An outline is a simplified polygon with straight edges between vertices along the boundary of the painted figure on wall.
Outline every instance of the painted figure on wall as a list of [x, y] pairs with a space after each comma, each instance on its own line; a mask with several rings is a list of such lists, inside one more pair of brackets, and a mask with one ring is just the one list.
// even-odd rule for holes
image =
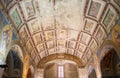
[[120, 32], [116, 30], [115, 33], [115, 40], [119, 47], [120, 47]]
[[112, 30], [112, 39], [118, 49], [120, 50], [120, 28], [119, 21], [114, 27]]
[[12, 38], [12, 32], [11, 27], [10, 27], [6, 18], [1, 9], [0, 11], [0, 23], [2, 24], [0, 24], [2, 28], [2, 33], [0, 46], [0, 50], [3, 52], [7, 51], [6, 50], [9, 46], [10, 42]]
[[6, 25], [3, 30], [2, 37], [1, 47], [0, 47], [2, 51], [6, 51], [6, 50], [8, 47], [10, 43], [12, 36], [12, 31], [9, 25]]

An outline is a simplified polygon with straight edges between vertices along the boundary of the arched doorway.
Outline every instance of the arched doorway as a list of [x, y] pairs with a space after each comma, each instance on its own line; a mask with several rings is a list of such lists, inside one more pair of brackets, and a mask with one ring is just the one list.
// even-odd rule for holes
[[110, 49], [106, 55], [104, 57], [101, 62], [101, 68], [102, 74], [102, 78], [120, 78], [120, 74], [117, 73], [120, 72], [119, 68], [117, 68], [119, 63], [120, 63], [120, 58], [115, 50], [113, 48], [111, 49]]
[[18, 52], [14, 51], [15, 50], [10, 50], [7, 57], [6, 62], [7, 66], [4, 71], [3, 78], [22, 78], [23, 64], [20, 58], [19, 57]]
[[71, 61], [65, 60], [55, 60], [57, 61], [53, 61], [51, 62], [46, 64], [44, 70], [44, 77], [42, 78], [79, 78], [78, 71], [78, 66], [76, 65], [77, 64]]

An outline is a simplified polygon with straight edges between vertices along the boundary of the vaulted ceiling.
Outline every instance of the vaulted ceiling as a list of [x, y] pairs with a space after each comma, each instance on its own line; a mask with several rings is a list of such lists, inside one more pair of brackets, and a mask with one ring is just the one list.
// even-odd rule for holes
[[[120, 6], [120, 1], [118, 0], [1, 0], [2, 3], [6, 9], [6, 12], [12, 23], [14, 28], [20, 39], [22, 44], [25, 48], [27, 53], [29, 54], [36, 65], [40, 62], [39, 61], [43, 59], [49, 55], [61, 54], [65, 54], [70, 56], [72, 55], [76, 57], [81, 60], [82, 66], [86, 65], [89, 60], [92, 56], [92, 54], [97, 52], [97, 50], [103, 43], [107, 37], [115, 23], [115, 21], [119, 18]], [[70, 58], [66, 56], [62, 57], [61, 58], [67, 57], [65, 58]]]

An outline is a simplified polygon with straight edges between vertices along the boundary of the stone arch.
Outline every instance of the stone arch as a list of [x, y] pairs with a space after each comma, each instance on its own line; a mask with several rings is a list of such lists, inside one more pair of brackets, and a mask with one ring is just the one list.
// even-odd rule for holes
[[100, 63], [101, 66], [102, 78], [110, 77], [115, 78], [119, 78], [120, 76], [118, 73], [120, 72], [119, 69], [120, 57], [117, 52], [114, 48], [112, 48], [109, 50], [108, 51], [104, 56]]
[[115, 47], [115, 45], [112, 40], [108, 40], [104, 42], [104, 43], [100, 48], [99, 54], [100, 53], [98, 57], [101, 61], [102, 60], [104, 56], [108, 53], [108, 51], [112, 48], [115, 50], [119, 57], [120, 57], [119, 49]]
[[18, 55], [22, 62], [23, 62], [23, 58], [24, 58], [23, 54], [23, 50], [22, 49], [19, 45], [16, 44], [12, 46], [11, 49], [19, 53], [18, 54]]
[[9, 51], [7, 55], [6, 62], [7, 67], [5, 69], [4, 73], [3, 78], [10, 77], [22, 77], [23, 67], [23, 56], [22, 51], [19, 45], [13, 45]]

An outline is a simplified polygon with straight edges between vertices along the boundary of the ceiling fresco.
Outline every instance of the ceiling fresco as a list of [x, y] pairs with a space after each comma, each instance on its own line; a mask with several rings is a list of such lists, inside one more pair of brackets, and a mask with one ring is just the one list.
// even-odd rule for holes
[[11, 20], [12, 24], [13, 24], [22, 43], [26, 49], [26, 50], [31, 57], [34, 61], [36, 65], [37, 65], [39, 61], [43, 58], [53, 54], [62, 53], [73, 55], [77, 57], [82, 60], [83, 65], [86, 65], [94, 52], [95, 54], [97, 50], [102, 44], [107, 37], [107, 36], [111, 29], [114, 25], [116, 20], [120, 17], [117, 17], [119, 13], [119, 9], [118, 12], [116, 9], [120, 6], [116, 2], [120, 0], [111, 0], [107, 1], [103, 0], [1, 0], [2, 3], [6, 9]]

